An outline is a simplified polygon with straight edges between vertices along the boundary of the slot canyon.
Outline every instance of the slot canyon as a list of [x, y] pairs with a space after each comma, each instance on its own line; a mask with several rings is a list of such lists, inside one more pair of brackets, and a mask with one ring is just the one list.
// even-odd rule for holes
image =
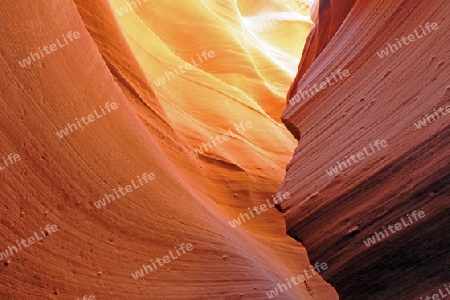
[[1, 62], [0, 101], [3, 117], [0, 121], [0, 299], [150, 299], [435, 300], [450, 297], [450, 105], [450, 2], [446, 0], [129, 0], [21, 0], [4, 2], [0, 15]]

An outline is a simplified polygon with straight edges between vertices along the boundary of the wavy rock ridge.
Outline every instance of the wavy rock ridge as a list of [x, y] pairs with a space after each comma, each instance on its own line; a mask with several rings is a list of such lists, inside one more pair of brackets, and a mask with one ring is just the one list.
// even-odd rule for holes
[[[50, 2], [8, 2], [0, 12], [0, 30], [2, 42], [0, 66], [4, 73], [0, 81], [0, 104], [3, 114], [0, 124], [2, 139], [0, 157], [19, 153], [20, 159], [1, 172], [0, 194], [3, 201], [0, 210], [1, 251], [15, 245], [15, 241], [45, 232], [45, 224], [57, 225], [57, 232], [7, 257], [1, 268], [0, 299], [73, 299], [91, 295], [99, 299], [267, 299], [266, 293], [289, 278], [300, 274], [311, 265], [304, 248], [284, 234], [284, 220], [274, 208], [233, 229], [229, 222], [255, 205], [264, 203], [279, 187], [296, 142], [278, 119], [284, 107], [284, 97], [293, 78], [303, 42], [312, 25], [304, 17], [309, 9], [301, 6], [282, 14], [253, 18], [259, 1], [242, 3], [209, 1], [144, 1], [126, 11], [119, 9], [128, 3], [124, 1], [55, 0]], [[279, 295], [276, 299], [337, 299], [336, 292], [317, 275]], [[131, 274], [172, 250], [181, 253], [181, 245], [192, 244], [192, 250], [136, 280]], [[274, 3], [266, 12], [285, 12], [287, 3]], [[211, 138], [229, 133], [228, 140], [213, 146]], [[187, 63], [199, 65], [183, 72], [177, 67]], [[250, 122], [252, 127], [238, 130], [235, 125]], [[112, 198], [116, 198], [98, 209], [94, 204]], [[279, 36], [287, 27], [297, 34]], [[155, 179], [146, 181], [144, 174], [154, 174]], [[19, 65], [28, 56], [29, 65]], [[196, 148], [204, 152], [193, 156]], [[165, 82], [157, 81], [165, 75]]]

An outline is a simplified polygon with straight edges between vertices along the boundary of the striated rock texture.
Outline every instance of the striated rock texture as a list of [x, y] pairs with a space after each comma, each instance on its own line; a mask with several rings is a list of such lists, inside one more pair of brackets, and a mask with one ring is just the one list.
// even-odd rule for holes
[[[0, 204], [0, 250], [2, 257], [0, 288], [0, 299], [75, 299], [93, 295], [98, 299], [267, 299], [266, 293], [287, 279], [302, 273], [311, 266], [305, 248], [285, 234], [284, 219], [274, 208], [234, 228], [228, 222], [264, 202], [279, 188], [296, 142], [278, 118], [285, 107], [284, 98], [295, 75], [303, 43], [312, 26], [306, 6], [292, 7], [285, 13], [288, 3], [275, 2], [262, 12], [257, 1], [172, 1], [40, 0], [35, 2], [13, 1], [4, 4], [0, 13], [0, 67], [3, 73], [0, 79], [1, 135]], [[276, 299], [338, 299], [335, 290], [318, 275], [280, 294]], [[191, 251], [137, 279], [130, 274], [188, 242], [194, 247]], [[42, 232], [47, 224], [57, 224], [58, 231], [15, 252], [16, 242]], [[154, 173], [155, 179], [128, 192], [129, 182], [143, 180], [143, 173]], [[97, 201], [120, 190], [121, 196], [101, 207]], [[19, 154], [21, 159], [3, 169], [8, 154]], [[211, 146], [213, 137], [228, 134], [228, 140]], [[238, 131], [234, 125], [249, 122], [253, 127]], [[215, 56], [199, 61], [203, 51], [213, 51]], [[174, 72], [182, 64], [185, 71]], [[5, 259], [6, 250], [12, 250]]]
[[311, 14], [312, 19], [316, 22], [306, 40], [306, 44], [304, 48], [296, 77], [292, 83], [287, 95], [288, 99], [292, 98], [295, 94], [297, 90], [297, 86], [299, 81], [315, 60], [322, 52], [334, 36], [354, 4], [356, 0], [343, 0], [339, 1], [327, 0], [317, 0], [313, 2]]
[[[308, 38], [297, 76], [289, 94], [288, 101], [298, 93], [323, 82], [327, 82], [312, 97], [304, 99], [286, 109], [282, 117], [284, 123], [299, 140], [281, 189], [291, 191], [292, 197], [280, 205], [286, 219], [287, 232], [306, 247], [311, 262], [326, 261], [331, 268], [322, 276], [335, 287], [341, 299], [418, 299], [430, 296], [450, 281], [450, 234], [448, 230], [450, 223], [450, 99], [450, 18], [450, 2], [445, 0], [429, 2], [420, 0], [382, 1], [377, 0], [357, 1], [321, 1], [318, 19]], [[350, 75], [327, 83], [334, 71], [347, 69]], [[374, 146], [377, 140], [386, 147]], [[416, 216], [421, 210], [422, 219]], [[372, 238], [374, 243], [365, 245]]]

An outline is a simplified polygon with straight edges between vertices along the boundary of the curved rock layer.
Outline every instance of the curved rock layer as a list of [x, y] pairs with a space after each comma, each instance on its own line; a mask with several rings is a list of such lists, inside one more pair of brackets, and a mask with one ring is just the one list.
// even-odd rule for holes
[[[450, 200], [449, 196], [450, 168], [450, 87], [449, 83], [450, 3], [444, 0], [429, 2], [419, 0], [389, 1], [368, 0], [355, 2], [321, 1], [318, 20], [309, 37], [299, 69], [299, 82], [294, 84], [288, 98], [291, 103], [282, 116], [283, 122], [299, 140], [281, 189], [292, 191], [292, 197], [281, 204], [280, 208], [285, 215], [288, 233], [306, 247], [311, 261], [326, 261], [330, 266], [329, 272], [323, 273], [324, 278], [335, 287], [341, 299], [428, 299], [445, 296], [445, 284], [449, 284], [450, 246]], [[333, 26], [322, 28], [323, 18], [328, 19], [331, 14], [330, 22], [344, 20], [336, 33]], [[337, 12], [332, 10], [335, 5], [340, 6]]]
[[[295, 74], [303, 42], [312, 24], [303, 17], [308, 8], [278, 1], [265, 12], [256, 7], [258, 2], [242, 4], [231, 1], [141, 1], [134, 6], [124, 1], [53, 0], [28, 3], [21, 1], [8, 2], [0, 12], [0, 66], [4, 74], [0, 80], [0, 103], [4, 114], [0, 122], [2, 163], [0, 189], [2, 201], [0, 212], [1, 252], [10, 251], [8, 259], [2, 255], [0, 299], [72, 299], [93, 295], [98, 299], [267, 299], [266, 292], [309, 268], [309, 261], [304, 248], [284, 234], [284, 220], [278, 212], [271, 209], [233, 228], [229, 222], [255, 205], [265, 203], [279, 186], [296, 142], [278, 119], [285, 106], [284, 97]], [[276, 299], [337, 299], [336, 292], [317, 275], [279, 295]], [[193, 249], [137, 279], [132, 277], [135, 271], [179, 248], [191, 244]], [[288, 36], [278, 36], [287, 28], [292, 28]], [[21, 238], [30, 243], [19, 247]], [[223, 140], [212, 143], [218, 134]], [[239, 131], [234, 125], [245, 124]], [[129, 4], [128, 12], [120, 9]]]

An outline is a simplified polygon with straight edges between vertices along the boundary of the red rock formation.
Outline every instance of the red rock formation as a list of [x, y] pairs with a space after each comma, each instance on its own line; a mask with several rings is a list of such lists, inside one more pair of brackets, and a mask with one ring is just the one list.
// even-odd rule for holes
[[[234, 229], [228, 222], [242, 213], [251, 213], [247, 208], [265, 202], [279, 186], [295, 143], [289, 132], [277, 121], [297, 58], [291, 53], [300, 52], [299, 43], [287, 45], [285, 37], [276, 44], [273, 33], [262, 32], [257, 46], [242, 26], [235, 1], [226, 7], [215, 1], [150, 1], [118, 18], [114, 11], [126, 2], [52, 0], [26, 3], [14, 1], [5, 3], [0, 13], [0, 67], [3, 72], [0, 82], [0, 105], [2, 109], [0, 157], [5, 157], [6, 163], [1, 165], [0, 252], [11, 251], [1, 267], [0, 299], [74, 299], [92, 295], [99, 299], [267, 299], [266, 292], [308, 268], [309, 261], [304, 248], [284, 234], [285, 226], [281, 215], [273, 208]], [[161, 87], [155, 87], [153, 79], [176, 63], [187, 60], [211, 46], [220, 60], [207, 62]], [[317, 275], [279, 295], [276, 299], [337, 299], [336, 292]], [[181, 251], [181, 244], [191, 244], [194, 249], [164, 265], [135, 280], [131, 274], [172, 251]], [[231, 128], [228, 142], [192, 158], [191, 151], [215, 135], [226, 133]], [[263, 51], [280, 52], [267, 46], [268, 40], [291, 54], [274, 58]], [[282, 22], [274, 28], [291, 25], [309, 31], [310, 23], [304, 21]], [[250, 130], [237, 132], [233, 124], [249, 120], [254, 127]], [[19, 249], [18, 241], [35, 236], [39, 241]], [[51, 235], [45, 224], [58, 226]], [[102, 207], [97, 201], [102, 199], [106, 205]], [[66, 137], [60, 130], [66, 127]]]
[[[417, 0], [389, 1], [357, 1], [347, 16], [353, 1], [338, 2], [321, 1], [318, 22], [309, 36], [297, 77], [290, 91], [288, 100], [298, 92], [307, 90], [315, 84], [326, 82], [325, 87], [311, 97], [287, 108], [283, 115], [283, 121], [295, 136], [300, 139], [292, 160], [288, 165], [286, 177], [280, 190], [290, 190], [294, 195], [280, 206], [286, 218], [287, 232], [306, 247], [311, 261], [326, 261], [330, 266], [330, 271], [323, 274], [324, 278], [335, 287], [342, 299], [418, 299], [432, 294], [449, 282], [450, 248], [450, 200], [449, 196], [450, 168], [450, 115], [443, 109], [450, 108], [449, 63], [450, 43], [449, 20], [450, 3], [444, 0], [429, 2]], [[400, 229], [384, 238], [379, 234], [375, 244], [368, 247], [364, 242], [378, 232], [398, 223]], [[339, 69], [349, 71], [350, 76], [328, 85], [325, 78]], [[384, 148], [370, 150], [376, 140], [386, 140]], [[339, 166], [338, 175], [329, 176], [330, 168]], [[408, 220], [422, 210], [422, 218]]]

